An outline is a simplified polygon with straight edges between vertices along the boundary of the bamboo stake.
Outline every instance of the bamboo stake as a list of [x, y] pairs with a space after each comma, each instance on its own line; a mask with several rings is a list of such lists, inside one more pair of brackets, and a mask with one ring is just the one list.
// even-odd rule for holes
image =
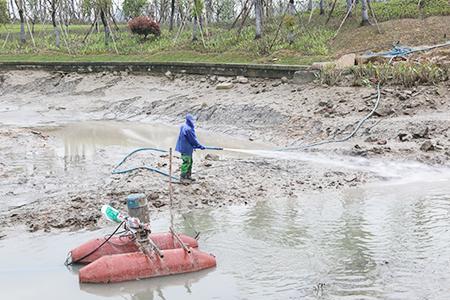
[[234, 21], [231, 27], [231, 29], [233, 29], [239, 19], [244, 11], [246, 11], [248, 2], [250, 0], [246, 0], [246, 1], [242, 8], [240, 12]]
[[7, 35], [2, 47], [2, 49], [4, 49], [6, 45], [10, 35], [10, 32], [5, 24], [3, 24], [3, 26], [6, 30], [7, 31]]
[[284, 21], [284, 17], [286, 13], [287, 9], [288, 9], [290, 4], [288, 3], [286, 7], [283, 11], [283, 14], [281, 15], [281, 19], [277, 29], [276, 34], [269, 47], [269, 51], [271, 50], [275, 43], [277, 39], [283, 23]]
[[312, 7], [311, 10], [309, 17], [308, 24], [310, 24], [312, 17], [314, 9]]
[[[64, 29], [60, 21], [58, 22], [62, 32], [62, 35], [61, 36], [68, 50], [68, 53], [71, 54], [72, 54], [67, 41], [65, 37], [63, 36], [66, 34]], [[68, 37], [68, 36], [69, 35], [65, 36]]]
[[33, 43], [33, 46], [36, 47], [35, 41], [32, 33], [30, 28], [27, 16], [27, 13], [25, 9], [25, 6], [23, 6], [24, 16], [26, 22], [27, 28], [28, 30]]
[[170, 219], [171, 224], [171, 228], [173, 228], [173, 215], [172, 211], [173, 205], [173, 199], [172, 180], [172, 148], [170, 148], [169, 151], [169, 197], [170, 211], [170, 215], [171, 221]]
[[367, 0], [367, 4], [371, 12], [373, 18], [377, 27], [378, 33], [380, 34], [382, 33], [376, 18], [374, 10], [373, 11], [372, 7], [370, 3], [370, 0]]
[[84, 38], [82, 42], [82, 43], [86, 43], [85, 42], [88, 37], [93, 31], [96, 21], [97, 23], [98, 14], [96, 14], [93, 22], [91, 25], [91, 28], [90, 29]]
[[2, 49], [4, 49], [6, 45], [10, 35], [10, 32], [8, 31], [6, 38], [3, 44]]
[[[61, 19], [61, 15], [60, 18], [57, 22], [61, 30], [61, 36], [65, 45], [66, 45], [67, 49], [69, 54], [72, 54], [67, 40], [68, 40], [69, 36], [67, 31], [65, 29], [63, 25], [62, 27]], [[61, 5], [62, 5], [61, 1], [59, 1], [60, 9], [59, 7], [60, 11], [62, 9]], [[65, 35], [66, 37], [63, 36]]]
[[298, 15], [298, 18], [300, 26], [307, 32], [309, 32], [309, 31], [308, 27], [304, 24], [302, 17], [302, 15], [303, 13], [298, 11], [297, 8], [294, 7], [295, 11], [295, 14]]
[[175, 37], [174, 42], [175, 44], [179, 36], [184, 28], [185, 23], [186, 19], [186, 16], [184, 16], [182, 21], [181, 26], [180, 26], [176, 36]]
[[172, 182], [172, 156], [172, 148], [170, 148], [169, 151], [169, 193], [170, 207], [174, 206], [173, 205], [173, 199]]
[[203, 25], [202, 27], [203, 22], [200, 22], [201, 18], [201, 15], [200, 18], [197, 18], [197, 22], [200, 24], [198, 24], [200, 29], [201, 37], [204, 48], [206, 48], [206, 45], [203, 32]]
[[105, 16], [107, 26], [111, 35], [112, 41], [113, 39], [113, 43], [116, 53], [116, 54], [120, 54], [119, 53], [115, 40], [114, 35], [112, 31], [108, 21], [106, 17]]
[[206, 12], [204, 15], [205, 19], [205, 30], [206, 36], [207, 38], [209, 37], [208, 24], [208, 20]]
[[243, 17], [242, 21], [238, 30], [238, 36], [240, 36], [240, 34], [247, 19], [251, 10], [251, 6], [249, 9], [248, 7]]
[[332, 39], [334, 40], [338, 34], [340, 30], [350, 14], [353, 9], [353, 8], [355, 4], [356, 0], [353, 0], [352, 4], [350, 8], [347, 12], [339, 27], [336, 32], [333, 38]]
[[325, 24], [329, 24], [328, 23], [335, 8], [335, 7], [337, 0], [334, 0], [333, 5], [332, 3], [332, 7], [328, 15], [328, 17]]

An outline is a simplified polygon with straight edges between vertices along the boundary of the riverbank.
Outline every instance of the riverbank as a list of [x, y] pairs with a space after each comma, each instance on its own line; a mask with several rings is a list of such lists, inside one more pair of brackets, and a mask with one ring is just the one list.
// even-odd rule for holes
[[[0, 221], [3, 227], [24, 224], [29, 231], [62, 229], [97, 228], [100, 217], [99, 207], [106, 202], [122, 209], [127, 193], [142, 192], [148, 195], [153, 214], [168, 209], [167, 178], [143, 171], [121, 175], [110, 175], [112, 168], [128, 151], [141, 146], [157, 146], [166, 149], [174, 145], [178, 125], [188, 111], [198, 116], [199, 137], [204, 144], [243, 149], [248, 153], [230, 152], [196, 153], [194, 171], [198, 181], [190, 186], [174, 185], [174, 202], [177, 209], [186, 211], [197, 208], [251, 203], [278, 198], [294, 198], [303, 193], [336, 190], [378, 181], [409, 178], [416, 173], [440, 176], [442, 166], [448, 166], [450, 152], [449, 127], [449, 82], [434, 86], [420, 86], [409, 89], [393, 86], [383, 86], [380, 105], [376, 112], [349, 141], [320, 146], [301, 153], [276, 156], [271, 152], [248, 150], [271, 149], [296, 146], [321, 140], [343, 137], [351, 131], [355, 123], [367, 114], [374, 106], [376, 95], [374, 87], [325, 86], [315, 83], [298, 85], [288, 81], [257, 79], [240, 80], [232, 77], [198, 76], [175, 74], [173, 78], [106, 73], [79, 74], [75, 73], [50, 73], [42, 71], [13, 71], [0, 73], [1, 128], [0, 133], [1, 153], [5, 160], [1, 162], [1, 202]], [[167, 155], [144, 154], [130, 161], [128, 166], [147, 164], [167, 171]], [[217, 85], [227, 86], [226, 90], [216, 89]], [[176, 158], [175, 170], [180, 166]]]
[[327, 24], [327, 15], [315, 15], [310, 24], [308, 15], [298, 15], [298, 23], [292, 29], [296, 38], [292, 44], [287, 41], [288, 29], [282, 25], [278, 33], [279, 20], [271, 19], [267, 21], [263, 38], [259, 40], [254, 39], [254, 28], [249, 22], [238, 35], [237, 28], [230, 29], [228, 25], [221, 27], [212, 26], [203, 41], [191, 42], [191, 31], [188, 27], [178, 37], [175, 31], [171, 32], [163, 28], [161, 37], [145, 40], [128, 32], [124, 24], [120, 24], [120, 29], [115, 31], [115, 40], [105, 44], [103, 32], [95, 32], [84, 42], [84, 38], [89, 29], [89, 25], [75, 25], [67, 27], [67, 35], [63, 34], [60, 47], [56, 47], [53, 43], [54, 36], [50, 26], [37, 26], [34, 43], [28, 35], [26, 45], [21, 45], [18, 40], [18, 24], [0, 27], [0, 62], [16, 61], [21, 62], [66, 62], [70, 61], [79, 62], [184, 62], [307, 65], [317, 62], [332, 60], [349, 53], [361, 54], [370, 51], [378, 51], [390, 49], [392, 45], [419, 46], [426, 44], [431, 45], [446, 42], [450, 33], [448, 28], [442, 25], [450, 22], [448, 7], [445, 3], [441, 5], [431, 4], [434, 8], [420, 18], [416, 13], [417, 6], [408, 2], [409, 11], [404, 10], [402, 1], [395, 1], [392, 7], [383, 8], [383, 3], [374, 3], [379, 8], [380, 23], [376, 26], [360, 26], [359, 15], [350, 17], [338, 34], [337, 29], [345, 13], [342, 6]]

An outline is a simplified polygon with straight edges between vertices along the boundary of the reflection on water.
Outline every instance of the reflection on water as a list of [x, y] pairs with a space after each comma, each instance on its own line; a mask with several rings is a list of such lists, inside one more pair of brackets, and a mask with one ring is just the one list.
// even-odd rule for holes
[[[2, 285], [2, 299], [29, 299], [38, 294], [45, 299], [271, 299], [447, 299], [450, 292], [449, 253], [450, 235], [450, 181], [418, 185], [376, 186], [318, 195], [299, 195], [298, 199], [270, 199], [246, 206], [235, 206], [211, 210], [193, 211], [176, 219], [176, 228], [194, 236], [194, 230], [201, 231], [200, 246], [202, 250], [213, 253], [217, 256], [218, 265], [216, 269], [197, 273], [109, 285], [79, 285], [76, 276], [62, 266], [67, 250], [91, 237], [104, 235], [112, 229], [90, 232], [12, 236], [0, 241], [0, 281]], [[161, 215], [151, 224], [156, 231], [168, 230], [169, 215]]]
[[192, 294], [193, 292], [192, 287], [214, 270], [204, 270], [202, 271], [193, 273], [188, 276], [184, 275], [174, 276], [169, 276], [161, 278], [156, 278], [149, 280], [145, 280], [145, 282], [139, 281], [135, 281], [124, 283], [109, 284], [107, 289], [104, 285], [86, 284], [80, 284], [80, 290], [90, 294], [105, 297], [114, 297], [118, 295], [127, 295], [126, 299], [139, 300], [168, 299], [172, 299], [165, 296], [164, 289], [175, 286], [180, 287], [180, 292], [182, 288], [184, 294]]
[[[108, 121], [106, 122], [98, 121], [96, 122], [86, 122], [69, 124], [56, 130], [55, 134], [64, 141], [64, 157], [71, 161], [83, 160], [88, 156], [92, 156], [98, 148], [106, 146], [122, 146], [130, 148], [145, 147], [153, 147], [167, 150], [171, 147], [175, 147], [176, 142], [180, 127], [171, 125], [156, 123], [147, 124], [143, 123], [121, 122]], [[256, 142], [251, 142], [248, 140], [236, 138], [225, 134], [213, 133], [199, 129], [197, 129], [197, 134], [200, 141], [204, 145], [220, 147], [233, 148], [237, 147], [248, 149], [267, 149], [269, 146]]]

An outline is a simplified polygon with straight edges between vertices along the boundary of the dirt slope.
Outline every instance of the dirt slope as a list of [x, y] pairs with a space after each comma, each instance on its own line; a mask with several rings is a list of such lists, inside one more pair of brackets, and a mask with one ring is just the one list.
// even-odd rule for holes
[[429, 45], [445, 42], [450, 40], [450, 16], [436, 16], [423, 19], [404, 19], [387, 21], [379, 24], [383, 34], [379, 34], [376, 26], [368, 26], [355, 28], [351, 27], [343, 29], [332, 43], [332, 51], [338, 56], [347, 53], [360, 53], [368, 51], [377, 51], [385, 49], [390, 49], [392, 45], [398, 42], [401, 44], [410, 46]]

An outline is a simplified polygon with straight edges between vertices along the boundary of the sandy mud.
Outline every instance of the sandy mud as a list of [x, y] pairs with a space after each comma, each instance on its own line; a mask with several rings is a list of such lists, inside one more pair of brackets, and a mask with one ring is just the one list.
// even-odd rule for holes
[[[99, 208], [106, 202], [122, 209], [126, 195], [135, 191], [147, 194], [153, 214], [169, 209], [168, 179], [143, 170], [122, 175], [111, 175], [111, 170], [128, 152], [139, 147], [156, 147], [167, 149], [175, 144], [178, 127], [187, 112], [198, 116], [198, 136], [203, 144], [243, 150], [216, 152], [196, 152], [194, 159], [194, 175], [198, 180], [189, 186], [174, 184], [174, 207], [181, 210], [239, 204], [251, 204], [267, 199], [297, 198], [300, 194], [345, 188], [383, 180], [409, 178], [420, 170], [428, 176], [440, 176], [446, 173], [450, 156], [450, 94], [448, 85], [422, 86], [406, 90], [400, 87], [382, 86], [380, 106], [375, 113], [349, 141], [315, 147], [302, 151], [280, 152], [267, 151], [287, 147], [296, 147], [326, 139], [337, 139], [350, 133], [358, 121], [370, 112], [377, 95], [374, 87], [329, 87], [316, 84], [298, 85], [277, 80], [250, 79], [248, 83], [240, 83], [234, 78], [201, 77], [180, 75], [173, 78], [106, 73], [85, 75], [26, 71], [0, 72], [0, 212], [1, 236], [12, 226], [24, 225], [29, 231], [62, 229], [95, 228], [101, 225]], [[125, 167], [147, 165], [168, 171], [168, 154], [144, 152], [127, 161]], [[231, 89], [216, 90], [217, 82], [233, 82]], [[177, 174], [180, 162], [175, 153], [174, 169]]]

